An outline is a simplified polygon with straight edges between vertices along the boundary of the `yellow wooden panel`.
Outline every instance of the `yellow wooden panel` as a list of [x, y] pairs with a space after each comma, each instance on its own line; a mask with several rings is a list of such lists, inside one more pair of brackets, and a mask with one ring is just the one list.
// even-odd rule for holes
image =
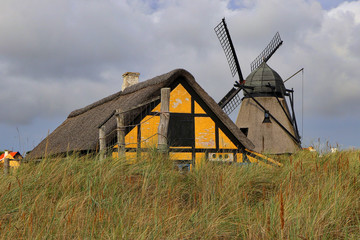
[[157, 145], [158, 139], [158, 135], [157, 135], [160, 118], [159, 116], [154, 116], [148, 115], [142, 120], [141, 125], [141, 147], [143, 148], [150, 147], [156, 145]]
[[195, 117], [195, 147], [198, 148], [214, 148], [216, 147], [215, 140], [215, 124], [211, 118], [209, 117]]
[[225, 134], [220, 128], [219, 131], [219, 147], [220, 149], [223, 148], [237, 149], [237, 148], [232, 142]]
[[159, 104], [151, 111], [154, 112], [160, 112], [160, 104]]
[[9, 166], [11, 167], [15, 167], [15, 168], [20, 166], [20, 161], [12, 160], [13, 161], [9, 161]]
[[137, 159], [137, 152], [126, 152], [125, 154], [126, 158], [126, 162], [130, 164], [132, 164], [136, 163]]
[[[179, 84], [176, 88], [171, 91], [170, 96], [170, 112], [181, 113], [191, 113], [191, 96], [181, 84]], [[160, 103], [151, 111], [153, 112], [160, 112], [161, 103]], [[198, 104], [199, 113], [205, 113]]]
[[133, 128], [125, 137], [125, 148], [137, 148], [137, 134], [138, 128], [137, 126]]
[[177, 149], [188, 150], [192, 150], [192, 148], [191, 147], [177, 146], [171, 146], [172, 149]]
[[170, 112], [179, 113], [191, 113], [191, 96], [181, 84], [179, 84], [176, 88], [171, 91], [170, 96]]
[[[20, 161], [14, 160], [10, 159], [12, 160], [9, 160], [9, 166], [12, 167], [16, 168], [20, 166]], [[4, 163], [4, 161], [3, 159], [0, 163], [0, 167], [3, 167]]]
[[171, 160], [192, 160], [192, 153], [182, 152], [170, 152], [169, 155]]
[[[137, 128], [139, 127], [134, 127], [125, 137], [125, 148], [137, 148]], [[118, 146], [117, 144], [112, 148], [117, 149], [118, 147]]]
[[197, 168], [201, 167], [201, 166], [205, 161], [205, 153], [195, 153], [195, 167]]
[[[126, 161], [126, 162], [130, 164], [134, 164], [136, 162], [137, 158], [137, 153], [135, 152], [127, 152], [125, 153]], [[118, 152], [116, 151], [114, 152], [112, 152], [112, 157], [113, 159], [117, 159], [118, 157]]]
[[243, 160], [243, 154], [241, 153], [237, 153], [236, 156], [237, 158], [237, 162], [241, 162], [242, 164]]
[[197, 114], [206, 114], [206, 113], [196, 101], [195, 100], [194, 108], [194, 112]]
[[247, 156], [247, 157], [251, 163], [258, 163], [259, 162], [258, 159], [255, 158], [248, 155]]

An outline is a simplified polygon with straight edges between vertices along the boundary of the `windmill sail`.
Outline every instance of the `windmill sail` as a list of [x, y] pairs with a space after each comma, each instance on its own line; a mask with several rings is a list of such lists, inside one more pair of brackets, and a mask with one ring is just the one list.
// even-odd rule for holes
[[[224, 17], [221, 22], [214, 28], [216, 34], [225, 53], [231, 72], [233, 77], [238, 73], [240, 85], [244, 83], [244, 80], [236, 53], [235, 49], [232, 42], [231, 37], [229, 32]], [[230, 114], [236, 107], [240, 105], [241, 99], [238, 94], [242, 89], [234, 86], [222, 99], [218, 104], [223, 109], [225, 113]]]
[[214, 28], [216, 34], [224, 51], [233, 77], [238, 73], [240, 83], [242, 84], [244, 80], [243, 77], [234, 47], [225, 21], [224, 17], [221, 22]]
[[[223, 110], [228, 115], [236, 109], [241, 104], [236, 122], [237, 127], [255, 144], [255, 151], [262, 152], [266, 152], [274, 154], [293, 153], [301, 148], [301, 139], [299, 135], [295, 117], [293, 91], [285, 88], [284, 83], [280, 75], [267, 65], [267, 62], [283, 43], [279, 33], [277, 32], [270, 42], [255, 60], [250, 64], [251, 72], [244, 81], [234, 47], [224, 18], [214, 29], [225, 53], [233, 77], [238, 73], [239, 79], [225, 96], [221, 100], [218, 104]], [[291, 106], [291, 112], [287, 102], [286, 97], [289, 97]], [[242, 89], [244, 94], [243, 97], [239, 94]]]
[[268, 45], [260, 54], [251, 64], [251, 71], [253, 71], [259, 67], [262, 62], [267, 62], [280, 46], [282, 45], [283, 41], [282, 41], [279, 33], [277, 32], [273, 38]]
[[223, 110], [225, 113], [229, 115], [232, 112], [240, 105], [241, 101], [241, 99], [238, 93], [241, 91], [241, 88], [236, 87], [238, 88], [233, 87], [222, 99], [218, 104]]
[[[221, 22], [214, 28], [216, 34], [225, 53], [231, 71], [233, 78], [238, 72], [239, 78], [239, 82], [235, 81], [235, 85], [221, 100], [218, 104], [228, 115], [236, 109], [240, 105], [241, 101], [239, 94], [241, 88], [237, 85], [242, 85], [246, 82], [243, 77], [237, 57], [235, 49], [232, 42], [231, 37], [229, 32], [224, 17]], [[267, 62], [270, 58], [280, 46], [283, 42], [280, 37], [278, 31], [268, 45], [261, 53], [251, 64], [251, 71], [255, 70], [263, 61]]]

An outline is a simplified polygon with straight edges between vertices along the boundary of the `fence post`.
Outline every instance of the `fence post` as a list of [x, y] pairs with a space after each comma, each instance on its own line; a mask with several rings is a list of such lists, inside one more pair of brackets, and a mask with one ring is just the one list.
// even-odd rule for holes
[[10, 166], [9, 160], [6, 156], [4, 159], [4, 174], [7, 175], [9, 174], [9, 170]]
[[118, 150], [118, 157], [121, 158], [125, 157], [125, 125], [124, 114], [122, 110], [121, 109], [117, 109], [116, 111], [117, 129]]
[[105, 131], [105, 127], [104, 125], [99, 128], [99, 138], [100, 154], [100, 160], [102, 160], [106, 158], [106, 152], [105, 154], [106, 148], [106, 138]]
[[161, 98], [160, 117], [160, 121], [158, 129], [158, 148], [159, 152], [165, 156], [167, 154], [168, 150], [168, 138], [167, 140], [168, 134], [168, 128], [170, 115], [169, 111], [170, 93], [170, 88], [162, 88], [161, 91]]

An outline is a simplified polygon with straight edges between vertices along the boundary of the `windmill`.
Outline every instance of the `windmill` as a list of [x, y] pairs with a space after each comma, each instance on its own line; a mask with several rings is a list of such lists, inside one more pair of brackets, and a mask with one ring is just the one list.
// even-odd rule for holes
[[[284, 83], [279, 74], [268, 66], [267, 62], [276, 51], [283, 43], [278, 31], [267, 46], [251, 64], [251, 72], [245, 80], [243, 77], [239, 62], [224, 18], [214, 29], [224, 51], [233, 77], [237, 74], [239, 78], [231, 89], [218, 103], [225, 113], [230, 114], [241, 104], [237, 119], [236, 124], [243, 132], [255, 145], [255, 151], [275, 154], [288, 153], [293, 153], [301, 147], [301, 143], [294, 111], [294, 93], [293, 89], [286, 89]], [[242, 89], [243, 93], [243, 99], [239, 94]], [[291, 112], [286, 99], [290, 102]]]

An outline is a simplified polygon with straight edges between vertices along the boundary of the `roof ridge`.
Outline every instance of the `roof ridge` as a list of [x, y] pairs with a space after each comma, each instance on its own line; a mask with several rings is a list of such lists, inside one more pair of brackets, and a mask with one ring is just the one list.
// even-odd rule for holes
[[172, 75], [177, 75], [187, 71], [183, 69], [175, 69], [167, 73], [159, 75], [150, 79], [138, 83], [128, 87], [122, 91], [120, 91], [102, 99], [95, 102], [84, 107], [73, 111], [68, 115], [68, 118], [72, 118], [82, 114], [92, 109], [108, 102], [114, 100], [120, 96], [130, 94], [141, 89], [145, 88], [149, 86], [158, 84], [164, 81], [169, 79]]

